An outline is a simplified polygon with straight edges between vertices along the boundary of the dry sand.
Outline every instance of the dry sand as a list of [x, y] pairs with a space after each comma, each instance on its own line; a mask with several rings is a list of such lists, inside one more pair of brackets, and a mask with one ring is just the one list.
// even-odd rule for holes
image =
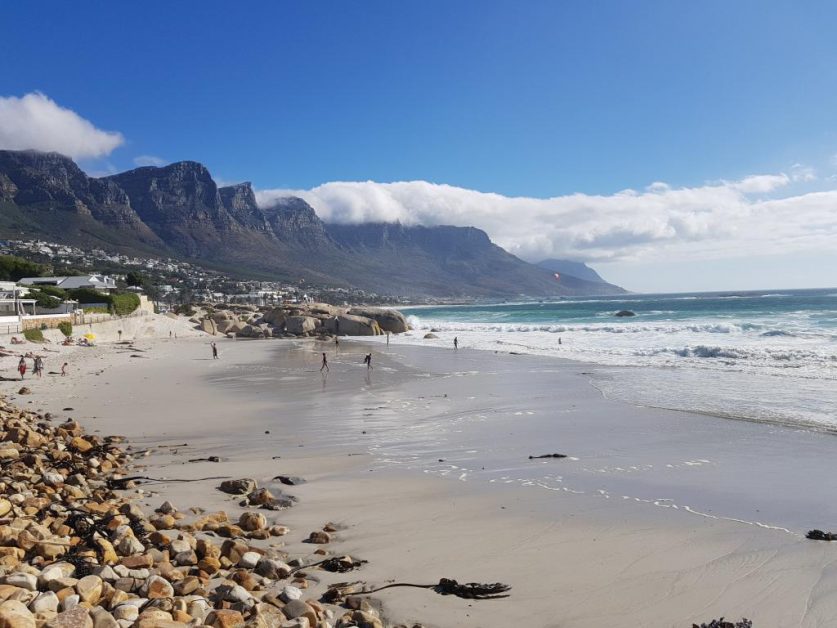
[[[516, 483], [461, 482], [417, 465], [387, 462], [387, 446], [399, 433], [409, 449], [411, 422], [398, 421], [406, 396], [417, 406], [446, 403], [452, 416], [479, 400], [485, 408], [503, 400], [496, 387], [485, 389], [483, 400], [456, 399], [467, 378], [462, 371], [430, 373], [425, 365], [446, 360], [438, 350], [375, 347], [375, 370], [368, 374], [360, 362], [366, 346], [345, 340], [336, 356], [333, 345], [314, 341], [218, 341], [222, 359], [212, 360], [207, 336], [185, 338], [185, 325], [177, 340], [138, 338], [133, 349], [110, 343], [87, 349], [53, 347], [59, 354], [47, 354], [47, 372], [70, 360], [70, 376], [26, 381], [34, 394], [17, 397], [18, 382], [0, 382], [0, 390], [21, 405], [79, 419], [89, 431], [127, 435], [135, 448], [155, 448], [143, 473], [160, 478], [253, 477], [266, 487], [279, 489], [276, 474], [302, 476], [307, 483], [285, 489], [300, 499], [298, 506], [276, 514], [275, 521], [290, 526], [286, 549], [293, 555], [309, 555], [313, 547], [300, 541], [329, 520], [341, 527], [329, 549], [370, 560], [356, 576], [375, 586], [400, 581], [431, 584], [443, 576], [463, 581], [504, 582], [514, 586], [510, 599], [472, 602], [415, 589], [394, 589], [377, 594], [388, 616], [400, 622], [419, 621], [429, 626], [537, 627], [684, 626], [718, 617], [753, 619], [755, 628], [837, 626], [837, 544], [805, 541], [799, 533], [698, 516], [678, 509], [652, 507], [638, 500], [603, 499], [601, 494], [529, 490]], [[195, 505], [239, 513], [235, 500], [215, 490], [216, 481], [148, 484], [141, 504], [155, 508], [166, 498], [182, 509]], [[555, 384], [568, 392], [563, 402], [577, 416], [595, 418], [607, 402], [573, 376], [579, 366], [556, 368]], [[519, 370], [516, 356], [470, 357], [492, 369], [502, 363]], [[332, 372], [324, 380], [318, 371], [320, 350], [329, 351]], [[5, 377], [13, 377], [14, 357], [0, 362]], [[221, 463], [186, 461], [212, 455], [221, 456]], [[347, 580], [356, 574], [324, 575], [332, 581]], [[514, 391], [526, 399], [538, 391]], [[606, 432], [590, 436], [606, 443]], [[626, 414], [646, 411], [624, 407]], [[428, 440], [416, 441], [425, 452]], [[424, 425], [418, 412], [414, 425]]]

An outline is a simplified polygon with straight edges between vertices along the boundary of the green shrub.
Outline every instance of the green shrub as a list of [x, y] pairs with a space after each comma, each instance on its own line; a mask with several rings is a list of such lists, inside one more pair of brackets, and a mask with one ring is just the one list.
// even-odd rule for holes
[[130, 314], [138, 308], [140, 304], [140, 299], [138, 295], [134, 293], [127, 293], [123, 294], [111, 295], [111, 303], [114, 311], [117, 315], [124, 316]]
[[[114, 294], [106, 294], [93, 289], [83, 288], [68, 291], [69, 296], [82, 304], [96, 303], [97, 304], [108, 304], [115, 314], [122, 316], [128, 315], [138, 308], [140, 304], [140, 299], [138, 295], [134, 293]], [[99, 311], [101, 308], [94, 308], [84, 307], [83, 309], [87, 312]], [[104, 313], [109, 313], [106, 308]]]
[[28, 341], [35, 342], [44, 342], [43, 332], [39, 329], [28, 329], [23, 331], [23, 335]]
[[110, 314], [109, 308], [100, 306], [96, 306], [94, 307], [84, 307], [83, 309], [85, 314]]
[[73, 328], [72, 323], [68, 321], [62, 321], [57, 326], [59, 330], [64, 336], [68, 338], [72, 336]]
[[181, 304], [174, 307], [174, 312], [179, 315], [188, 316], [193, 316], [196, 314], [196, 310], [193, 308], [192, 304]]
[[7, 281], [17, 281], [25, 277], [33, 277], [40, 276], [46, 273], [48, 269], [47, 267], [16, 256], [8, 255], [0, 255], [0, 280]]
[[31, 297], [35, 299], [36, 306], [46, 309], [54, 309], [60, 306], [61, 302], [59, 298], [52, 296], [45, 291], [41, 289], [30, 288], [29, 291]]
[[69, 296], [80, 303], [104, 303], [111, 304], [111, 296], [105, 293], [100, 292], [94, 289], [88, 288], [79, 288], [67, 291]]
[[63, 301], [67, 298], [67, 291], [63, 289], [56, 286], [46, 285], [38, 285], [36, 289], [46, 294], [57, 298]]

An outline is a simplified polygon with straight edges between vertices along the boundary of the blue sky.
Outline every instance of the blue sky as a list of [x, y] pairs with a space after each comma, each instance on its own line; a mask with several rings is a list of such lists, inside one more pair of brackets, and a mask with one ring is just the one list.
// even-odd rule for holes
[[[335, 220], [363, 216], [378, 218], [392, 215], [392, 207], [371, 207], [375, 199], [348, 197], [340, 187], [317, 191], [332, 182], [423, 182], [529, 199], [565, 198], [579, 192], [592, 202], [627, 189], [643, 192], [655, 181], [675, 189], [696, 190], [757, 175], [787, 175], [787, 183], [740, 194], [745, 209], [768, 199], [832, 191], [837, 171], [837, 49], [833, 34], [837, 5], [824, 2], [480, 2], [266, 2], [18, 3], [6, 5], [0, 28], [0, 58], [8, 60], [0, 74], [0, 97], [19, 98], [36, 91], [100, 129], [120, 133], [118, 145], [77, 160], [91, 173], [129, 169], [136, 164], [190, 159], [203, 162], [222, 181], [251, 180], [257, 188], [304, 191], [320, 213]], [[616, 279], [635, 289], [692, 289], [698, 282], [647, 278], [672, 263], [700, 264], [693, 223], [714, 207], [687, 207], [689, 231], [684, 235], [666, 214], [674, 235], [610, 208], [598, 223], [578, 222], [579, 228], [537, 244], [541, 224], [554, 218], [566, 232], [578, 211], [560, 203], [530, 215], [530, 234], [505, 239], [482, 205], [456, 209], [449, 222], [473, 221], [505, 246], [527, 258], [565, 254], [589, 260]], [[786, 242], [774, 249], [761, 239], [754, 252], [777, 251], [778, 263], [797, 268], [794, 285], [820, 285], [837, 271], [837, 229], [823, 216], [823, 200], [803, 205], [816, 223], [815, 238], [802, 243], [800, 233], [776, 232]], [[714, 246], [709, 258], [730, 261], [704, 279], [713, 287], [743, 289], [755, 272], [731, 236], [728, 254]], [[422, 213], [421, 203], [456, 204], [448, 188], [434, 188], [434, 195], [416, 198], [400, 191], [399, 208], [418, 221], [444, 221], [445, 213]], [[636, 233], [652, 233], [642, 248]], [[515, 217], [514, 203], [500, 209]], [[761, 222], [775, 210], [757, 211]]]

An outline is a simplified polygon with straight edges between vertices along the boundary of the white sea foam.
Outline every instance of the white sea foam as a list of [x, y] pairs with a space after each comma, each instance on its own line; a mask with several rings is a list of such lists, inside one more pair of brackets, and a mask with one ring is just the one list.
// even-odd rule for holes
[[[661, 308], [649, 309], [634, 317], [613, 320], [613, 309], [589, 314], [594, 320], [515, 321], [518, 306], [487, 311], [445, 310], [445, 318], [435, 311], [432, 318], [419, 311], [408, 319], [415, 330], [399, 342], [449, 347], [456, 335], [462, 348], [550, 355], [603, 365], [657, 367], [666, 369], [666, 386], [655, 385], [659, 375], [646, 382], [637, 374], [624, 374], [602, 383], [604, 393], [644, 404], [687, 409], [760, 420], [796, 421], [808, 424], [837, 425], [837, 312], [827, 307], [820, 311], [796, 310], [729, 315], [719, 306], [714, 317], [710, 314], [686, 318], [671, 315], [673, 311]], [[763, 302], [762, 296], [786, 300], [784, 293], [757, 296]], [[724, 378], [737, 383], [728, 391], [723, 384]], [[432, 329], [439, 339], [426, 339], [423, 336]], [[589, 303], [607, 302], [607, 300], [588, 299]], [[684, 301], [698, 297], [682, 297]]]

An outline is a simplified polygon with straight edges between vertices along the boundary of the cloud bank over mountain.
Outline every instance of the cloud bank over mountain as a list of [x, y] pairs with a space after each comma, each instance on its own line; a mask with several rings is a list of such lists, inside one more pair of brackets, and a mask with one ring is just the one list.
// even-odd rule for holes
[[813, 170], [795, 163], [788, 173], [749, 176], [738, 180], [710, 182], [696, 187], [673, 187], [658, 181], [640, 191], [628, 189], [611, 195], [572, 194], [550, 198], [511, 197], [423, 181], [387, 182], [329, 182], [309, 190], [270, 189], [257, 192], [257, 199], [264, 207], [280, 196], [297, 195], [309, 202], [325, 222], [348, 223], [399, 221], [405, 224], [475, 226], [485, 230], [496, 243], [522, 258], [533, 261], [551, 257], [565, 257], [590, 262], [713, 259], [759, 254], [832, 249], [837, 239], [837, 191], [812, 192], [781, 196], [794, 184], [814, 180]]
[[101, 130], [95, 127], [92, 123], [71, 110], [61, 106], [47, 96], [39, 92], [33, 92], [20, 97], [0, 97], [0, 149], [19, 150], [33, 149], [46, 152], [53, 151], [69, 156], [75, 159], [96, 158], [106, 156], [125, 142], [121, 133]]

